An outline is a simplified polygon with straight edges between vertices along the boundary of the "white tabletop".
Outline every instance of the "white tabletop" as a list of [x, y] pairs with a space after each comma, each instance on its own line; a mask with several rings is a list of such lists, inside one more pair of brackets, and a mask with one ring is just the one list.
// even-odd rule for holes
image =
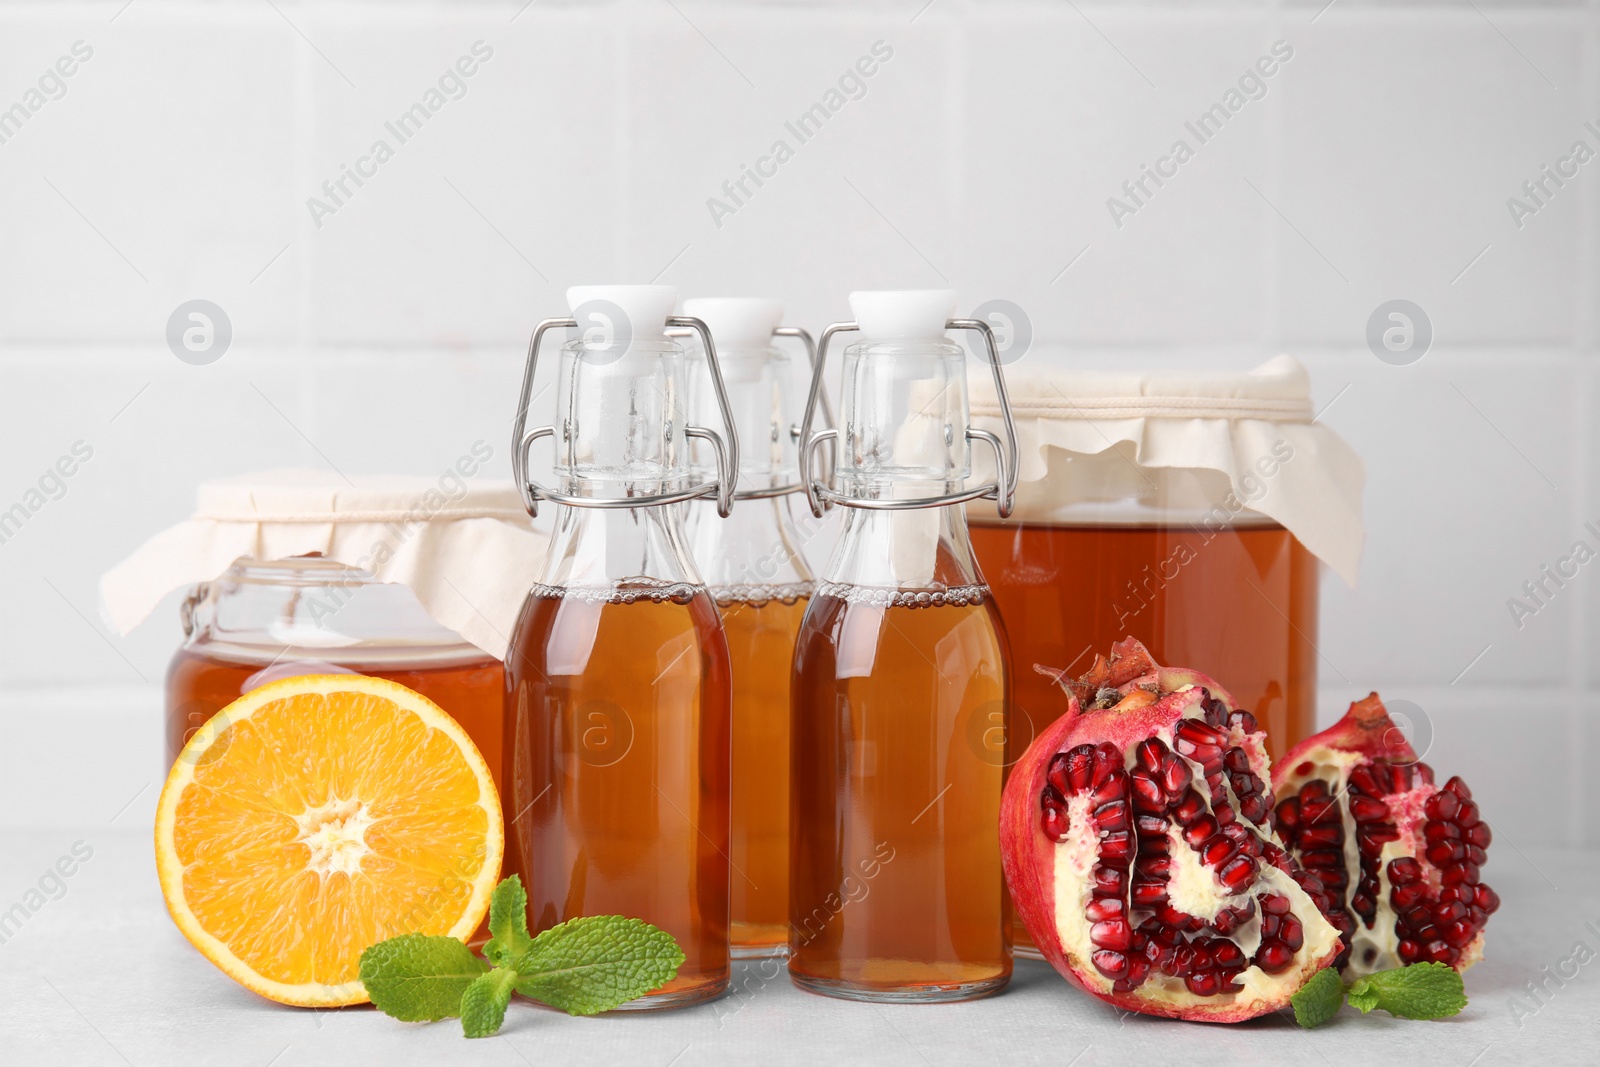
[[[748, 963], [735, 972], [739, 992], [719, 1002], [681, 1011], [578, 1019], [516, 999], [499, 1037], [467, 1042], [455, 1021], [404, 1025], [365, 1007], [322, 1012], [273, 1005], [236, 985], [193, 951], [169, 921], [158, 892], [148, 833], [139, 828], [0, 833], [0, 912], [11, 907], [79, 840], [94, 852], [56, 891], [0, 947], [0, 1064], [255, 1065], [482, 1064], [848, 1064], [927, 1065], [1022, 1062], [1081, 1067], [1103, 1064], [1391, 1063], [1456, 1065], [1600, 1063], [1600, 955], [1586, 965], [1567, 963], [1579, 941], [1600, 952], [1600, 852], [1517, 851], [1512, 842], [1498, 842], [1486, 874], [1505, 902], [1489, 928], [1488, 958], [1467, 975], [1470, 1007], [1454, 1020], [1422, 1024], [1347, 1009], [1334, 1022], [1308, 1033], [1281, 1016], [1232, 1027], [1185, 1024], [1120, 1014], [1068, 987], [1047, 965], [1020, 960], [1011, 987], [999, 997], [960, 1005], [891, 1007], [843, 1002], [798, 992], [781, 974], [768, 982]], [[1537, 1012], [1524, 987], [1548, 967], [1552, 976]]]

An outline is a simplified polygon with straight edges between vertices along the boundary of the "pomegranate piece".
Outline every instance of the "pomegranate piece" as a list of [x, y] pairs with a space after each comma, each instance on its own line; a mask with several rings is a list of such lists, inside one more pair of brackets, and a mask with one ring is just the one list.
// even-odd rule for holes
[[1198, 672], [1158, 667], [1137, 640], [1120, 641], [1079, 680], [1061, 679], [1069, 711], [1036, 738], [1009, 777], [1002, 804], [1001, 843], [1006, 877], [1021, 916], [1041, 952], [1070, 982], [1123, 1010], [1204, 1021], [1238, 1022], [1280, 1009], [1316, 971], [1332, 963], [1343, 946], [1313, 896], [1321, 886], [1297, 866], [1272, 827], [1271, 769], [1257, 721], [1216, 682]]
[[1482, 957], [1483, 929], [1500, 900], [1479, 875], [1492, 836], [1464, 782], [1456, 776], [1439, 788], [1429, 765], [1421, 763], [1375, 693], [1353, 704], [1341, 722], [1294, 747], [1285, 757], [1274, 780], [1276, 829], [1301, 865], [1319, 881], [1318, 902], [1346, 945], [1336, 964], [1348, 979], [1418, 961], [1442, 962], [1462, 971]]

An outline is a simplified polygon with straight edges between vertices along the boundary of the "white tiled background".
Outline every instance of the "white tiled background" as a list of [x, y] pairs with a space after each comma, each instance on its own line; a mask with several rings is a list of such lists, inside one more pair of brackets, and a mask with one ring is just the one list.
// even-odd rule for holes
[[[171, 604], [129, 638], [110, 634], [96, 613], [96, 577], [153, 532], [187, 515], [198, 480], [273, 465], [441, 472], [479, 437], [503, 451], [526, 332], [578, 281], [662, 281], [691, 294], [775, 294], [811, 329], [843, 316], [849, 288], [953, 285], [967, 306], [1004, 296], [1028, 309], [1038, 337], [1030, 359], [1245, 367], [1283, 350], [1311, 366], [1323, 415], [1368, 461], [1368, 545], [1357, 589], [1328, 578], [1321, 631], [1324, 722], [1369, 688], [1417, 703], [1433, 721], [1433, 764], [1469, 777], [1502, 835], [1517, 845], [1600, 838], [1600, 804], [1586, 774], [1600, 751], [1600, 561], [1590, 565], [1519, 631], [1505, 602], [1600, 519], [1596, 440], [1600, 160], [1589, 164], [1519, 229], [1505, 201], [1600, 122], [1600, 4], [1526, 2], [929, 3], [504, 2], [336, 3], [284, 0], [39, 4], [0, 1], [0, 109], [12, 105], [78, 40], [94, 54], [0, 152], [0, 511], [81, 439], [94, 456], [0, 553], [0, 825], [146, 819], [159, 770], [158, 687], [178, 630]], [[1280, 39], [1294, 54], [1215, 139], [1119, 229], [1105, 204]], [[338, 211], [315, 226], [306, 203], [480, 39], [494, 54], [444, 108]], [[707, 202], [880, 40], [893, 59], [735, 215], [714, 224]], [[1435, 324], [1435, 347], [1411, 367], [1381, 364], [1363, 341], [1368, 313], [1398, 296], [1419, 302]], [[226, 309], [235, 339], [220, 363], [189, 367], [165, 348], [164, 323], [178, 303], [198, 296]]]

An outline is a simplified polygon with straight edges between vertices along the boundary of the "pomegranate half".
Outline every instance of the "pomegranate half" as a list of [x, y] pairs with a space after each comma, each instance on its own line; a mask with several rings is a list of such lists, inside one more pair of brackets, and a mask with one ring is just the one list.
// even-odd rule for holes
[[1016, 905], [1036, 945], [1057, 970], [1078, 987], [1124, 1010], [1203, 1021], [1236, 1022], [1279, 1009], [1315, 972], [1332, 963], [1342, 947], [1338, 933], [1297, 879], [1303, 876], [1271, 828], [1270, 765], [1258, 723], [1217, 682], [1195, 671], [1157, 667], [1141, 644], [1129, 637], [1078, 680], [1058, 679], [1069, 694], [1068, 712], [1040, 734], [1012, 770], [1003, 797], [1000, 830], [1004, 871]]
[[1299, 862], [1322, 883], [1326, 916], [1340, 931], [1346, 946], [1337, 963], [1347, 978], [1422, 961], [1441, 962], [1463, 971], [1482, 957], [1483, 929], [1500, 902], [1496, 893], [1480, 879], [1492, 835], [1462, 778], [1454, 777], [1440, 788], [1375, 693], [1355, 703], [1337, 724], [1294, 747], [1281, 762], [1275, 784], [1275, 826]]

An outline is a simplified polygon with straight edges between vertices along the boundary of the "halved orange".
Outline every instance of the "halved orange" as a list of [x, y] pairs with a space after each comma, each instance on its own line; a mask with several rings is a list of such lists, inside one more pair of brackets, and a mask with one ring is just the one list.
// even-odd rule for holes
[[160, 884], [172, 917], [192, 945], [236, 981], [272, 1000], [301, 1007], [363, 1003], [369, 998], [358, 978], [359, 956], [370, 944], [405, 933], [448, 934], [464, 941], [479, 927], [498, 877], [504, 842], [501, 810], [488, 766], [464, 730], [435, 703], [398, 683], [354, 674], [293, 677], [255, 689], [216, 714], [186, 745], [168, 776], [158, 807], [154, 837]]

